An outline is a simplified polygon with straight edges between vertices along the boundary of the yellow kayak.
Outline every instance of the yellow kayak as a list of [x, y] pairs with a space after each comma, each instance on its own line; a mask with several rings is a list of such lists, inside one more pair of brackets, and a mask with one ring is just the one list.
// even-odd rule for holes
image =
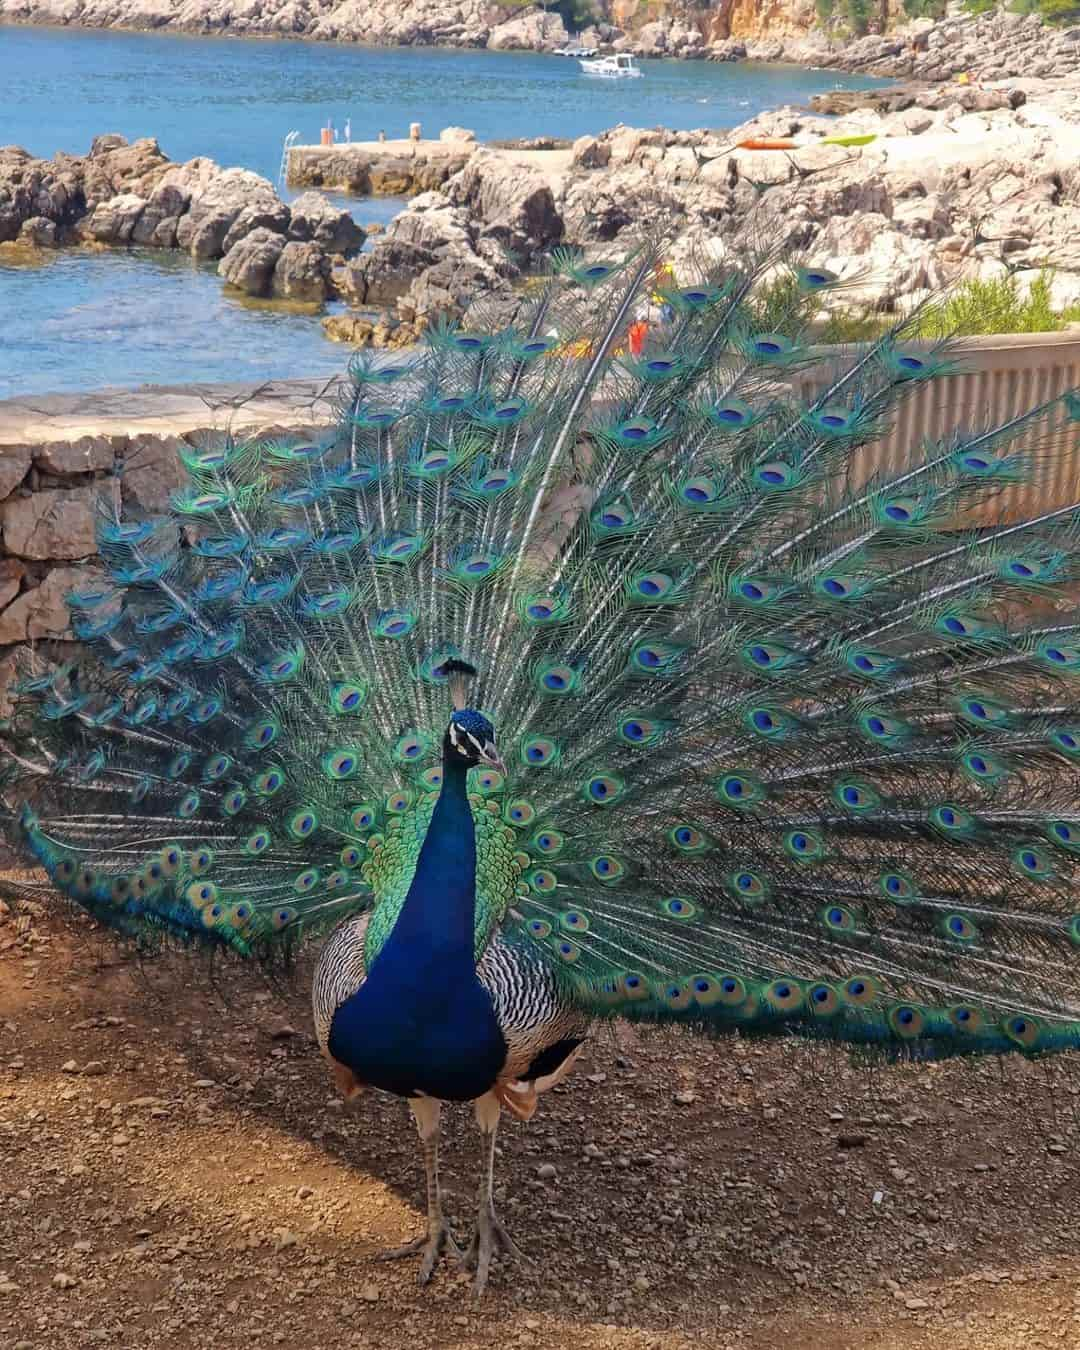
[[866, 145], [877, 139], [878, 133], [865, 133], [830, 137], [822, 139], [819, 143], [826, 145], [836, 145], [848, 147]]

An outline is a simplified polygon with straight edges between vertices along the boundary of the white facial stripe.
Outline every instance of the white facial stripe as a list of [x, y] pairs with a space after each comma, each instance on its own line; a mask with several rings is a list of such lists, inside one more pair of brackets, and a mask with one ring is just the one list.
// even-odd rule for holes
[[468, 739], [475, 748], [478, 754], [483, 754], [483, 744], [471, 733], [466, 733]]
[[452, 745], [456, 749], [460, 749], [460, 743], [458, 737], [459, 734], [457, 725], [452, 720], [449, 725], [449, 733]]

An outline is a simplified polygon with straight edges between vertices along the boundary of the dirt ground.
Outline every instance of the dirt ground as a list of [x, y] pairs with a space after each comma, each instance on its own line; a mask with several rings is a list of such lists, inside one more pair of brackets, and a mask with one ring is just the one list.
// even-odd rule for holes
[[[798, 1044], [700, 1043], [678, 1032], [602, 1031], [576, 1075], [548, 1096], [531, 1125], [504, 1124], [497, 1164], [501, 1213], [532, 1263], [496, 1270], [488, 1294], [475, 1300], [467, 1276], [444, 1266], [427, 1290], [416, 1287], [414, 1262], [376, 1263], [375, 1253], [421, 1231], [422, 1167], [403, 1103], [370, 1093], [347, 1109], [336, 1098], [310, 1032], [304, 969], [286, 989], [233, 965], [215, 970], [180, 954], [140, 963], [78, 917], [44, 912], [0, 920], [0, 1345], [7, 1350], [77, 1350], [98, 1345], [167, 1350], [240, 1346], [293, 1349], [495, 1347], [754, 1350], [1009, 1350], [1018, 1347], [1080, 1347], [1080, 1189], [1077, 1067], [1015, 1063], [866, 1069]], [[443, 1143], [449, 1210], [463, 1236], [471, 1219], [477, 1140], [468, 1114], [452, 1110]]]

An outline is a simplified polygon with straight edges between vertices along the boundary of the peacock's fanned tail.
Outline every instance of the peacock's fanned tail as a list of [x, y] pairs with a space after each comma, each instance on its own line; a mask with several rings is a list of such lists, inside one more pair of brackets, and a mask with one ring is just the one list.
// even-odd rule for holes
[[20, 832], [55, 884], [106, 921], [137, 936], [159, 931], [261, 952], [369, 907], [368, 956], [378, 952], [408, 888], [440, 778], [439, 747], [449, 708], [444, 663], [459, 656], [480, 668], [474, 700], [494, 721], [508, 774], [473, 771], [479, 867], [477, 952], [494, 932], [541, 955], [583, 1010], [761, 1032], [789, 1031], [936, 1054], [1080, 1046], [1080, 619], [1080, 505], [1022, 522], [978, 527], [1006, 485], [1037, 478], [1048, 459], [1077, 441], [1071, 396], [1012, 420], [911, 447], [909, 463], [888, 475], [873, 472], [871, 448], [906, 392], [950, 369], [946, 352], [904, 344], [902, 327], [831, 365], [806, 400], [818, 360], [801, 325], [803, 297], [833, 283], [826, 272], [794, 265], [762, 332], [760, 289], [777, 259], [717, 268], [668, 295], [676, 318], [638, 357], [621, 347], [656, 260], [647, 250], [619, 265], [563, 259], [516, 329], [489, 335], [441, 328], [416, 355], [357, 359], [338, 425], [315, 443], [230, 443], [185, 454], [190, 479], [167, 518], [100, 523], [107, 584], [72, 596], [76, 628], [102, 663], [28, 679], [9, 740], [8, 773], [18, 784]]

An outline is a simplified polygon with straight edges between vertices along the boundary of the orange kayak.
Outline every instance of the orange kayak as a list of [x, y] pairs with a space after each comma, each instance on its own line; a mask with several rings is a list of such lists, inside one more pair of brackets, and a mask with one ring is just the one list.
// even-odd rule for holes
[[750, 138], [737, 143], [737, 148], [752, 150], [788, 150], [798, 148], [797, 142], [791, 139]]

